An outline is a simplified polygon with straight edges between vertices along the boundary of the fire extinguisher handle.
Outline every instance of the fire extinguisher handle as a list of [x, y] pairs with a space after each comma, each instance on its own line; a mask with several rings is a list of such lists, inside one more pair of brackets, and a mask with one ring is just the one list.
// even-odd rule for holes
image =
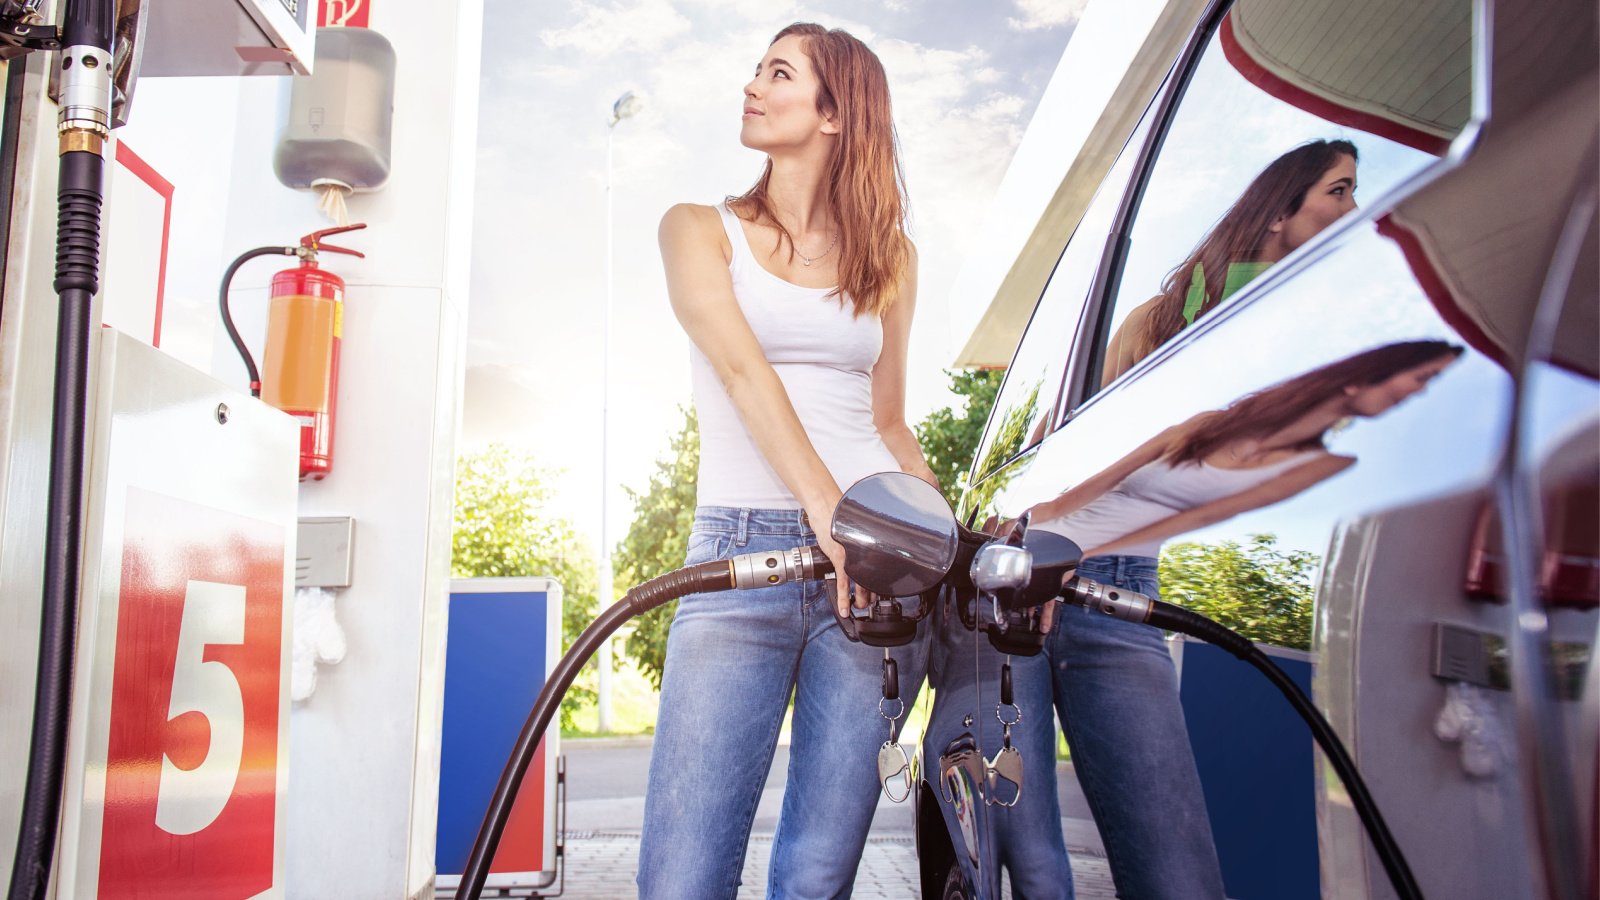
[[312, 254], [323, 252], [335, 252], [364, 258], [364, 253], [353, 249], [326, 244], [321, 240], [330, 235], [365, 229], [367, 226], [364, 222], [345, 226], [325, 229], [313, 232], [304, 236], [300, 240], [300, 245], [303, 251], [308, 251]]

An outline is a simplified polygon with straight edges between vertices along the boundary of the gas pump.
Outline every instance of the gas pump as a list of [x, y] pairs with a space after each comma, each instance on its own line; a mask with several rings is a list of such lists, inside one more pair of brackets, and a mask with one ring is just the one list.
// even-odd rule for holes
[[[302, 237], [298, 246], [268, 246], [250, 250], [236, 258], [225, 271], [219, 294], [220, 311], [226, 331], [245, 363], [252, 395], [296, 418], [301, 424], [300, 479], [321, 481], [332, 469], [345, 281], [317, 265], [318, 252], [332, 252], [364, 257], [360, 251], [323, 243], [324, 237], [365, 228], [365, 223], [314, 231]], [[264, 356], [265, 372], [260, 371], [233, 322], [229, 305], [229, 289], [236, 272], [249, 260], [266, 255], [298, 256], [301, 265], [275, 273], [271, 282], [268, 331]]]

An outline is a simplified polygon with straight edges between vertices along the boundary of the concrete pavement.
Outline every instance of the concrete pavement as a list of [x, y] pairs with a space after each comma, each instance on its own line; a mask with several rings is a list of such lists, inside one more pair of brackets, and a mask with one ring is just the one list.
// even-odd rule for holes
[[[633, 879], [637, 866], [638, 842], [650, 748], [649, 738], [610, 740], [563, 740], [562, 749], [567, 758], [568, 793], [565, 897], [581, 900], [619, 900], [636, 896]], [[858, 873], [854, 895], [859, 898], [916, 898], [920, 893], [910, 804], [893, 804], [882, 796]], [[1066, 842], [1072, 854], [1076, 892], [1080, 900], [1107, 900], [1115, 896], [1100, 840], [1069, 762], [1058, 765], [1057, 780], [1064, 816], [1062, 822]], [[755, 816], [739, 897], [764, 897], [767, 864], [788, 764], [788, 746], [779, 745]]]

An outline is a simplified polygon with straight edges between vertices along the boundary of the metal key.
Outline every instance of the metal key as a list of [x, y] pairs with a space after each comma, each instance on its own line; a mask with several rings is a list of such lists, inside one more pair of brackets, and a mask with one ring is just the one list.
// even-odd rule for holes
[[[1010, 733], [1012, 727], [1020, 723], [1022, 716], [1022, 709], [1014, 703], [1010, 659], [1008, 655], [1004, 660], [1001, 672], [999, 702], [994, 713], [1002, 728], [1003, 745], [993, 758], [984, 760], [987, 789], [985, 803], [1010, 808], [1020, 801], [1023, 783], [1023, 767], [1021, 753], [1012, 745]], [[1001, 799], [1002, 792], [997, 789], [999, 781], [1005, 781], [1014, 787], [1009, 800]]]
[[904, 748], [896, 742], [887, 741], [882, 744], [878, 753], [878, 775], [886, 797], [893, 802], [902, 802], [908, 798], [911, 791], [910, 760]]
[[[1023, 778], [1023, 765], [1022, 756], [1019, 750], [1008, 743], [997, 752], [993, 759], [985, 761], [987, 771], [988, 793], [985, 799], [989, 804], [1010, 808], [1020, 801]], [[1008, 801], [1002, 797], [1003, 792], [998, 789], [998, 781], [1006, 781], [1015, 788]]]
[[896, 662], [885, 647], [883, 667], [882, 694], [879, 705], [879, 715], [889, 722], [889, 737], [880, 748], [878, 755], [878, 776], [885, 795], [892, 802], [901, 803], [909, 797], [912, 787], [909, 757], [904, 748], [898, 743], [899, 721], [905, 712], [905, 703], [899, 694], [898, 672]]

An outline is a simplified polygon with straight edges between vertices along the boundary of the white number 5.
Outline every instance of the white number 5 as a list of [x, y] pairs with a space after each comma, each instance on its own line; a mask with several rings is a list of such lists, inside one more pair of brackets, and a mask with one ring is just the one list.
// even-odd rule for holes
[[[242, 585], [189, 581], [187, 587], [181, 622], [168, 715], [169, 721], [187, 713], [200, 713], [209, 724], [209, 743], [201, 763], [186, 770], [176, 765], [165, 751], [162, 756], [156, 811], [156, 825], [170, 834], [185, 835], [201, 831], [217, 819], [232, 794], [241, 767], [244, 730], [244, 714], [241, 688], [233, 671], [223, 662], [202, 660], [207, 645], [244, 643], [247, 593]], [[193, 758], [193, 753], [180, 753], [182, 758]]]

